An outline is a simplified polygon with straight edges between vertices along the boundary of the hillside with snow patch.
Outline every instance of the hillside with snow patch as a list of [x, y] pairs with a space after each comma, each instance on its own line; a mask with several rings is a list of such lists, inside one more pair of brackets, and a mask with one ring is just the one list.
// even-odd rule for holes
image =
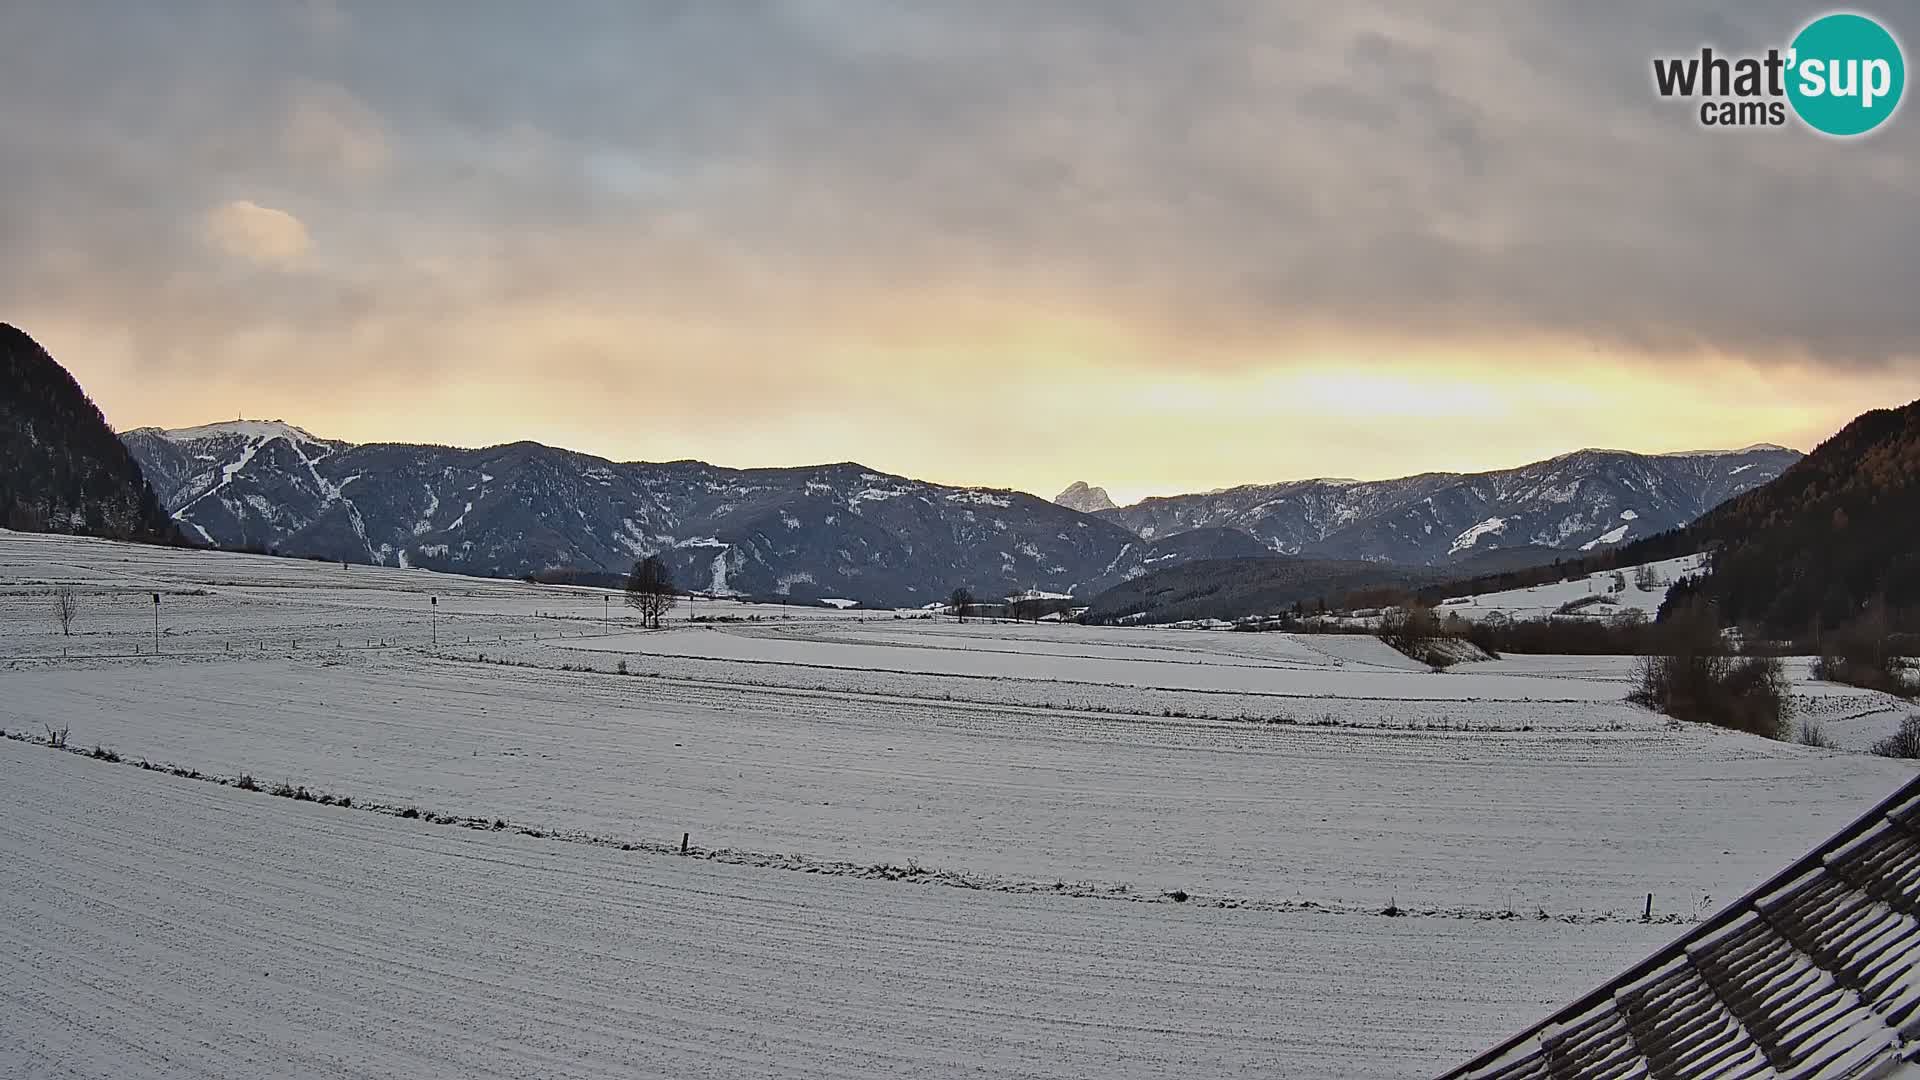
[[1726, 499], [1766, 483], [1802, 456], [1798, 452], [1768, 444], [1735, 450], [1650, 455], [1608, 450], [1582, 450], [1514, 469], [1474, 474], [1434, 473], [1384, 481], [1314, 480], [1237, 487], [1210, 493], [1149, 499], [1097, 515], [1152, 540], [1199, 528], [1234, 528], [1250, 533], [1276, 553], [1325, 558], [1374, 560], [1419, 565], [1449, 565], [1499, 550], [1595, 551], [1684, 526]]

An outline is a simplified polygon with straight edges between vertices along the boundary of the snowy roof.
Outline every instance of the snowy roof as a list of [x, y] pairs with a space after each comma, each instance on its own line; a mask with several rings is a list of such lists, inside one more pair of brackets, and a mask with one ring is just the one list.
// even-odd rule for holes
[[1920, 929], [1920, 784], [1919, 777], [1821, 846], [1682, 938], [1538, 1025], [1444, 1076], [1443, 1080], [1584, 1080], [1603, 1077], [1726, 1078], [1792, 1077], [1815, 1080], [1891, 1075], [1920, 1052]]

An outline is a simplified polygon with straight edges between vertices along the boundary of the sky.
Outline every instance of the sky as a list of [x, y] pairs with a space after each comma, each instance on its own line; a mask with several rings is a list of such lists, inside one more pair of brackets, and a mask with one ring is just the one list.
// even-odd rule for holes
[[[1691, 106], [1653, 93], [1653, 57], [1782, 47], [1819, 9], [1776, 0], [1287, 3], [1276, 0], [624, 0], [340, 2], [32, 0], [0, 6], [0, 311], [73, 372], [118, 428], [280, 418], [335, 439], [486, 445], [526, 438], [628, 461], [697, 458], [735, 467], [852, 460], [923, 479], [1052, 493], [1082, 479], [1121, 499], [1315, 476], [1373, 477], [1512, 466], [1585, 446], [1662, 451], [1776, 442], [1806, 450], [1860, 412], [1920, 396], [1920, 116], [1910, 104], [1870, 137], [1834, 141], [1799, 127], [1707, 130]], [[1920, 14], [1886, 3], [1882, 22], [1920, 43]]]

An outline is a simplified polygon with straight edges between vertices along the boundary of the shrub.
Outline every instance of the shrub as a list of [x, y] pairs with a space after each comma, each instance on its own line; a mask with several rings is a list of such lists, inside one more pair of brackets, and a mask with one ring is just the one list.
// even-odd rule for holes
[[115, 752], [97, 744], [87, 755], [95, 759], [116, 763], [121, 760], [120, 756]]
[[1791, 709], [1790, 692], [1778, 657], [1733, 657], [1722, 655], [1694, 653], [1690, 654], [1643, 657], [1636, 666], [1637, 685], [1628, 700], [1685, 721], [1706, 723], [1778, 740], [1785, 737]]
[[409, 806], [400, 811], [398, 815], [400, 817], [410, 819], [418, 819], [421, 815], [420, 811], [417, 807]]
[[1884, 632], [1884, 622], [1877, 624], [1868, 619], [1848, 630], [1828, 636], [1821, 644], [1821, 654], [1812, 666], [1811, 673], [1816, 679], [1880, 691], [1903, 697], [1915, 697], [1918, 689], [1908, 678], [1904, 660], [1896, 650], [1890, 636]]
[[256, 781], [248, 774], [243, 773], [235, 782], [234, 786], [240, 789], [250, 791], [257, 791], [261, 790]]
[[1590, 607], [1601, 606], [1617, 606], [1618, 601], [1608, 595], [1594, 594], [1568, 601], [1556, 607], [1556, 614], [1568, 615], [1577, 614]]
[[1822, 725], [1812, 719], [1802, 719], [1798, 725], [1796, 741], [1801, 745], [1821, 749], [1839, 749], [1838, 745], [1827, 736]]
[[1897, 731], [1873, 744], [1871, 749], [1874, 754], [1885, 757], [1909, 759], [1920, 759], [1920, 713], [1905, 717]]
[[1467, 624], [1461, 632], [1465, 638], [1493, 656], [1502, 653], [1574, 655], [1647, 655], [1663, 651], [1658, 627], [1648, 624], [1643, 613], [1635, 609], [1626, 609], [1609, 618], [1579, 618], [1487, 619]]

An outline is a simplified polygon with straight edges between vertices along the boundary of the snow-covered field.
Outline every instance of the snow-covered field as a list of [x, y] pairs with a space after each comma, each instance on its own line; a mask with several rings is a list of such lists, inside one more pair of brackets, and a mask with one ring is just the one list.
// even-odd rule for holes
[[1602, 979], [1657, 943], [1673, 927], [1366, 918], [1060, 899], [775, 872], [453, 828], [279, 799], [0, 742], [0, 1076], [249, 1079], [261, 1077], [833, 1077], [1413, 1076], [1465, 1053], [1571, 986]]
[[[108, 543], [0, 530], [0, 656], [129, 656], [154, 652], [156, 593], [160, 650], [168, 654], [381, 646], [545, 641], [638, 629], [639, 619], [616, 591], [476, 578], [426, 571]], [[670, 617], [680, 624], [700, 619], [759, 620], [793, 623], [877, 617], [874, 613], [704, 599], [680, 602]], [[79, 608], [70, 636], [60, 636], [47, 620], [54, 589], [73, 588]]]
[[1437, 611], [1470, 620], [1500, 617], [1519, 619], [1543, 618], [1560, 614], [1567, 605], [1581, 605], [1569, 614], [1589, 618], [1616, 618], [1628, 612], [1637, 612], [1651, 620], [1673, 583], [1702, 569], [1705, 556], [1691, 555], [1643, 565], [1623, 567], [1617, 573], [1603, 572], [1533, 587], [1447, 599], [1440, 604]]
[[[1603, 979], [1679, 929], [1636, 921], [1649, 892], [1661, 918], [1691, 919], [1792, 860], [1912, 774], [1907, 764], [1673, 725], [1625, 703], [1627, 659], [1518, 656], [1434, 675], [1367, 638], [973, 623], [710, 602], [692, 614], [762, 615], [760, 622], [687, 623], [654, 633], [597, 621], [602, 593], [410, 572], [0, 534], [0, 729], [70, 728], [73, 746], [111, 748], [119, 764], [0, 739], [0, 1074], [34, 1076], [900, 1076], [1429, 1076]], [[1796, 669], [1796, 693], [1844, 746], [1863, 746], [1898, 722], [1891, 698], [1810, 682]], [[218, 778], [249, 776], [353, 797], [354, 809], [296, 801], [136, 767], [141, 758]], [[78, 648], [54, 624], [50, 589], [79, 590]], [[371, 811], [372, 807], [490, 824], [479, 831]], [[153, 590], [162, 591], [161, 654], [152, 655]], [[440, 597], [438, 630], [421, 618], [427, 596]]]

